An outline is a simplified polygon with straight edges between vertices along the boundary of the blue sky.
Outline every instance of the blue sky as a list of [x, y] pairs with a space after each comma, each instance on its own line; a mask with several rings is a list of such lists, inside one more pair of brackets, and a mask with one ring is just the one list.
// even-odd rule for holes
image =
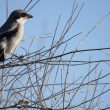
[[[59, 15], [61, 15], [61, 24], [62, 24], [61, 28], [65, 23], [67, 19], [67, 18], [70, 14], [72, 5], [73, 4], [73, 0], [59, 0], [40, 0], [42, 1], [29, 12], [35, 17], [33, 19], [29, 20], [26, 24], [25, 32], [25, 36], [36, 36], [36, 39], [38, 39], [38, 37], [44, 35], [45, 33], [49, 33], [53, 32]], [[85, 4], [83, 9], [78, 19], [75, 24], [71, 30], [73, 30], [71, 33], [73, 34], [79, 32], [83, 32], [84, 36], [100, 19], [100, 18], [110, 11], [110, 6], [109, 8], [110, 1], [108, 0], [104, 1], [106, 0], [77, 0], [77, 3], [79, 3], [79, 8], [81, 5], [83, 1]], [[110, 17], [108, 16], [107, 18], [102, 21], [102, 23], [98, 25], [94, 32], [92, 32], [86, 40], [81, 47], [84, 48], [85, 48], [104, 47], [109, 46], [110, 39], [109, 38], [109, 29], [110, 23], [109, 21]], [[18, 9], [23, 9], [26, 5], [29, 2], [25, 0], [19, 1], [12, 0], [10, 1], [9, 2], [9, 15], [13, 10]], [[6, 19], [5, 12], [5, 1], [0, 1], [0, 12], [1, 14], [0, 19], [0, 24], [1, 26]], [[97, 41], [100, 41], [100, 43], [97, 43]], [[93, 44], [94, 42], [94, 46]]]
[[[46, 33], [50, 33], [53, 32], [55, 26], [59, 15], [61, 15], [61, 22], [63, 26], [67, 19], [67, 18], [70, 14], [71, 9], [73, 1], [74, 0], [59, 0], [61, 1], [57, 0], [41, 0], [41, 1], [38, 6], [36, 6], [29, 12], [35, 17], [31, 20], [30, 20], [26, 23], [25, 36], [29, 36], [32, 35], [37, 37], [42, 35]], [[82, 2], [86, 3], [85, 4], [83, 9], [77, 21], [73, 27], [76, 27], [71, 29], [75, 30], [73, 31], [76, 32], [83, 32], [84, 34], [88, 32], [100, 19], [102, 17], [107, 13], [110, 11], [110, 6], [109, 8], [110, 1], [108, 0], [104, 1], [106, 0], [77, 0], [77, 3], [79, 3], [79, 7], [80, 7]], [[107, 18], [102, 21], [102, 22], [95, 30], [87, 39], [83, 44], [84, 48], [88, 46], [88, 48], [98, 47], [102, 46], [109, 46], [109, 40], [110, 42], [109, 35], [109, 27], [110, 23], [109, 21], [110, 17], [108, 16]], [[24, 0], [20, 1], [11, 0], [10, 2], [9, 0], [9, 12], [10, 14], [13, 10], [21, 8], [22, 9], [25, 7], [28, 2], [29, 1]], [[0, 19], [0, 24], [1, 26], [6, 19], [5, 12], [5, 1], [0, 1], [0, 12], [1, 14]], [[103, 43], [98, 43], [96, 42], [99, 41]], [[94, 41], [94, 46], [93, 44]], [[31, 26], [31, 30], [30, 28]]]
[[[72, 4], [73, 4], [73, 0], [41, 0], [37, 6], [36, 6], [30, 11], [28, 12], [31, 13], [34, 17], [34, 18], [28, 21], [25, 26], [24, 42], [20, 44], [20, 45], [17, 50], [16, 53], [21, 54], [23, 50], [20, 48], [22, 47], [27, 49], [29, 47], [30, 41], [30, 36], [34, 36], [35, 38], [33, 45], [30, 51], [32, 52], [37, 49], [43, 46], [44, 45], [48, 46], [49, 44], [49, 39], [45, 39], [39, 38], [47, 33], [52, 33], [49, 35], [53, 34], [59, 15], [61, 15], [61, 17], [59, 29], [57, 35], [60, 35], [60, 33], [63, 28], [71, 12]], [[110, 12], [110, 0], [76, 0], [76, 4], [77, 2], [79, 5], [78, 10], [84, 1], [84, 6], [77, 20], [71, 29], [69, 33], [66, 38], [71, 37], [71, 36], [80, 32], [83, 32], [81, 36], [80, 36], [78, 40], [70, 41], [70, 43], [68, 45], [67, 51], [72, 50], [75, 48], [78, 43], [88, 32], [94, 26], [99, 22], [99, 20], [109, 12]], [[98, 24], [94, 31], [88, 36], [80, 46], [79, 48], [82, 49], [97, 48], [106, 47], [110, 47], [110, 15], [103, 19], [102, 22], [99, 24]], [[29, 0], [9, 0], [9, 15], [13, 10], [18, 9], [24, 9]], [[5, 21], [6, 20], [5, 0], [0, 0], [0, 25], [2, 25]], [[102, 53], [91, 53], [91, 57], [94, 59], [100, 59], [100, 58], [104, 59], [108, 59], [110, 57], [108, 56], [107, 56]], [[81, 57], [78, 55], [75, 56], [76, 59], [83, 59], [83, 58], [87, 60], [89, 58], [90, 54], [89, 52], [86, 56], [85, 54], [83, 55], [82, 53]], [[75, 70], [79, 73], [87, 72], [82, 68], [81, 69], [77, 69]], [[103, 68], [103, 71], [109, 72], [109, 67], [108, 69], [105, 65], [106, 68]]]

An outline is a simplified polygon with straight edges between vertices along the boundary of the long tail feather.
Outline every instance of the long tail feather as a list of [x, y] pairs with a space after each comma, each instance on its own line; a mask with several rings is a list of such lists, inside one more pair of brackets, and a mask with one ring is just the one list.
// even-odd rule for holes
[[1, 50], [0, 51], [0, 62], [4, 62], [5, 60], [5, 56], [4, 49], [3, 49]]

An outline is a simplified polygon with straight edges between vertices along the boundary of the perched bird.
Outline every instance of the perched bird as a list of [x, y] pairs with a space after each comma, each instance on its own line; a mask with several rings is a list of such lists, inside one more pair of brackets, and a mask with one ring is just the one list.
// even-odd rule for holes
[[17, 47], [21, 40], [23, 36], [24, 32], [24, 25], [27, 19], [34, 17], [23, 10], [19, 9], [20, 10], [16, 10], [12, 12], [6, 22], [1, 26], [0, 31], [0, 62], [4, 62], [5, 58], [5, 55], [8, 53], [12, 54], [14, 51], [16, 47]]

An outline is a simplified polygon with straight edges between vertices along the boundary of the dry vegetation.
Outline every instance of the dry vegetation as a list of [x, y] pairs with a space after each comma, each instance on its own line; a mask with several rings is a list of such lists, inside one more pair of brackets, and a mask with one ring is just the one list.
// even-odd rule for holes
[[[70, 37], [66, 37], [69, 31], [74, 24], [78, 17], [84, 5], [83, 3], [81, 7], [76, 3], [74, 1], [71, 14], [67, 21], [62, 29], [62, 31], [58, 37], [57, 32], [59, 31], [59, 27], [61, 18], [59, 16], [54, 33], [52, 33], [53, 37], [52, 37], [50, 45], [48, 48], [44, 46], [42, 48], [31, 53], [27, 50], [24, 50], [26, 54], [22, 56], [12, 55], [12, 57], [8, 58], [5, 62], [0, 64], [0, 89], [1, 87], [0, 94], [0, 109], [21, 109], [26, 110], [30, 109], [34, 110], [38, 109], [43, 110], [61, 110], [65, 109], [70, 110], [90, 110], [101, 109], [100, 107], [103, 102], [104, 97], [110, 90], [110, 85], [109, 87], [110, 82], [107, 82], [110, 76], [109, 72], [104, 70], [109, 68], [110, 59], [107, 59], [109, 55], [105, 54], [105, 53], [109, 52], [110, 48], [103, 48], [85, 49], [81, 50], [80, 47], [81, 44], [97, 26], [101, 21], [98, 22], [86, 35], [82, 37], [82, 32], [77, 33]], [[77, 44], [73, 50], [67, 50], [68, 43], [75, 39], [78, 39], [79, 43]], [[95, 54], [103, 57], [100, 59], [93, 59], [89, 56], [94, 56]], [[110, 109], [110, 105], [105, 105], [103, 110]], [[36, 5], [38, 5], [39, 0], [27, 11], [32, 9]], [[30, 0], [25, 9], [31, 4], [33, 0]], [[108, 14], [100, 19], [102, 20], [109, 15]], [[79, 42], [79, 35], [83, 38]], [[30, 48], [31, 46], [33, 44], [30, 44]], [[8, 8], [8, 2], [7, 5]], [[86, 58], [84, 56], [88, 56], [86, 57]]]

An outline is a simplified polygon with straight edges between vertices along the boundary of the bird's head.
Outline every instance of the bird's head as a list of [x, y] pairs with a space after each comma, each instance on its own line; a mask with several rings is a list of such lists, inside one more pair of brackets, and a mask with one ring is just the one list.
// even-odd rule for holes
[[16, 10], [11, 13], [9, 17], [10, 20], [15, 22], [19, 25], [24, 25], [24, 24], [27, 20], [28, 19], [34, 17], [23, 10], [19, 9], [20, 10]]

